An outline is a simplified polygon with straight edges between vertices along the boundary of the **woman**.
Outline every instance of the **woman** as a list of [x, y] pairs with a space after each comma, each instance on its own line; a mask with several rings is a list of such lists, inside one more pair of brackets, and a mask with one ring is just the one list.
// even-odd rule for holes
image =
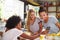
[[20, 36], [21, 37], [32, 40], [38, 37], [40, 34], [35, 35], [31, 36], [26, 35], [26, 34], [21, 31], [21, 25], [22, 27], [21, 22], [21, 20], [19, 16], [13, 16], [8, 19], [5, 27], [7, 28], [7, 30], [3, 35], [3, 40], [19, 40]]
[[[59, 22], [58, 21], [55, 17], [49, 17], [45, 9], [43, 8], [45, 7], [40, 7], [39, 11], [39, 15], [42, 20], [43, 18], [43, 25], [46, 30], [48, 27], [49, 31], [48, 33], [51, 33], [49, 34], [54, 33], [55, 33], [59, 32], [60, 26]], [[46, 31], [45, 32], [46, 34]]]
[[33, 35], [40, 33], [42, 29], [42, 26], [40, 22], [40, 19], [35, 16], [35, 13], [31, 8], [28, 13], [27, 25], [28, 29], [32, 34]]

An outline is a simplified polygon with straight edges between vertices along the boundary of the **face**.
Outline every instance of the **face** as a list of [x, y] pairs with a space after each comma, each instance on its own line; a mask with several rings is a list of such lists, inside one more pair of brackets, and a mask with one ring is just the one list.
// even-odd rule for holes
[[35, 17], [35, 13], [33, 12], [31, 12], [30, 17], [32, 19], [36, 18]]
[[42, 12], [41, 11], [40, 16], [43, 20], [47, 20], [48, 16], [46, 12]]
[[20, 21], [17, 25], [17, 28], [20, 29], [21, 29], [22, 25], [22, 23]]

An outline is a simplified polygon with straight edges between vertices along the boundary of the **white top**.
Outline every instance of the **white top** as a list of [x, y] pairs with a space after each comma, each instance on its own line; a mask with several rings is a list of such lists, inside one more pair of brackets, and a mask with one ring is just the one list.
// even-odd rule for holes
[[17, 40], [17, 36], [18, 38], [23, 32], [22, 31], [17, 29], [18, 28], [13, 28], [15, 29], [12, 29], [8, 31], [3, 34], [3, 40]]
[[36, 18], [33, 24], [30, 24], [30, 31], [32, 31], [34, 33], [38, 32], [40, 28], [38, 23], [41, 21], [39, 18]]

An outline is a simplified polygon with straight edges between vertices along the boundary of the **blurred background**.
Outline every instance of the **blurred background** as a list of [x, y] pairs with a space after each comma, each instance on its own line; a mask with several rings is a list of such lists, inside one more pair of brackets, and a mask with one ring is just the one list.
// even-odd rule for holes
[[5, 29], [6, 20], [8, 20], [8, 18], [14, 15], [20, 16], [22, 20], [23, 23], [21, 24], [23, 25], [22, 28], [26, 28], [25, 25], [26, 27], [25, 23], [26, 25], [27, 17], [29, 9], [33, 9], [35, 12], [36, 17], [39, 17], [38, 12], [38, 11], [40, 7], [40, 6], [44, 6], [49, 16], [55, 16], [58, 20], [60, 23], [60, 0], [0, 0], [0, 34], [2, 37], [2, 33], [6, 30]]

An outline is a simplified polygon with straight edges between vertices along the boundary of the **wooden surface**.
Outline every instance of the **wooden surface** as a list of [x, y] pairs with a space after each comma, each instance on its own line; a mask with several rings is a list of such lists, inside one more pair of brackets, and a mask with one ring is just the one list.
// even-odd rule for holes
[[0, 32], [0, 36], [4, 35], [3, 34], [3, 32]]

